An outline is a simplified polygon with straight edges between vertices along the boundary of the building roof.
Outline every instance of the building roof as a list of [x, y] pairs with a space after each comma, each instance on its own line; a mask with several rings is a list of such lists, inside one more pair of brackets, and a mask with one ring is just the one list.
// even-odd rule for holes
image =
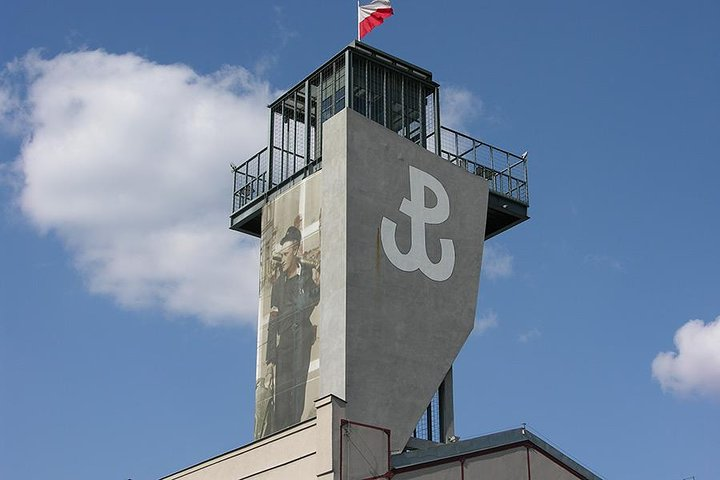
[[601, 480], [603, 479], [546, 441], [531, 432], [525, 426], [514, 429], [494, 433], [466, 440], [443, 444], [433, 444], [427, 447], [395, 454], [391, 458], [393, 471], [411, 469], [424, 465], [432, 464], [436, 465], [456, 461], [461, 458], [465, 458], [485, 455], [522, 446], [531, 446], [556, 463], [569, 470], [578, 476], [587, 480]]

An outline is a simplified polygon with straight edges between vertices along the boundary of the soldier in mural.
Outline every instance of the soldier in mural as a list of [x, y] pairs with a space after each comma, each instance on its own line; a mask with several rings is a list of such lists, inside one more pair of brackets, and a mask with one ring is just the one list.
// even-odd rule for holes
[[272, 285], [265, 357], [266, 369], [266, 378], [263, 382], [263, 387], [272, 389], [273, 399], [267, 406], [265, 423], [268, 432], [274, 432], [301, 421], [305, 403], [306, 386], [312, 346], [316, 338], [316, 327], [310, 322], [310, 317], [320, 298], [320, 282], [318, 265], [300, 258], [300, 252], [302, 237], [300, 230], [294, 226], [290, 226], [279, 243], [279, 252], [272, 257], [278, 269], [277, 276]]

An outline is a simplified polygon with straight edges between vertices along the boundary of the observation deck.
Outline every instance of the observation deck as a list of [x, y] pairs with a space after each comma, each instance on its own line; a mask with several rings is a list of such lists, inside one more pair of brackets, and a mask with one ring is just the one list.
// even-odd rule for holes
[[271, 104], [270, 111], [268, 146], [238, 166], [233, 166], [233, 193], [230, 229], [260, 237], [262, 208], [270, 196], [322, 168], [321, 152], [323, 123], [344, 108], [350, 108], [434, 153], [444, 160], [488, 180], [490, 190], [485, 238], [490, 238], [528, 219], [527, 210], [529, 206], [527, 159], [441, 125], [439, 101], [439, 85], [433, 81], [431, 72], [406, 62], [356, 40]]

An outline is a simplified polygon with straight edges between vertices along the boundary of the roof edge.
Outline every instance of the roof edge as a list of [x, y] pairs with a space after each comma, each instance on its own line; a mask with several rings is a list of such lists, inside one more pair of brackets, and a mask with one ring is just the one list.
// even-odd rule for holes
[[551, 460], [587, 480], [601, 480], [603, 479], [548, 442], [524, 427], [514, 429], [498, 432], [466, 440], [444, 444], [438, 444], [430, 448], [405, 452], [392, 456], [392, 466], [394, 471], [414, 470], [420, 467], [452, 462], [459, 458], [480, 456], [525, 445], [533, 447]]

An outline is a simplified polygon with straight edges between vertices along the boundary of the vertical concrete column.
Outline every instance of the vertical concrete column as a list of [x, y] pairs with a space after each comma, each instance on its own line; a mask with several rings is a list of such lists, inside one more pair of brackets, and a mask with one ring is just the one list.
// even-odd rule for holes
[[440, 387], [439, 392], [440, 419], [441, 421], [440, 428], [441, 442], [445, 442], [455, 434], [454, 427], [454, 409], [453, 386], [453, 370], [451, 368], [446, 375]]
[[323, 246], [321, 255], [322, 265], [321, 279], [320, 360], [322, 372], [320, 380], [320, 397], [331, 394], [346, 401], [346, 372], [347, 340], [346, 336], [347, 304], [348, 216], [347, 207], [348, 175], [346, 109], [324, 124], [322, 151], [323, 164], [322, 195]]
[[317, 479], [330, 480], [339, 479], [341, 421], [344, 417], [345, 411], [345, 402], [342, 400], [332, 395], [328, 395], [315, 401], [315, 406], [317, 413], [317, 445], [316, 449], [317, 453]]

